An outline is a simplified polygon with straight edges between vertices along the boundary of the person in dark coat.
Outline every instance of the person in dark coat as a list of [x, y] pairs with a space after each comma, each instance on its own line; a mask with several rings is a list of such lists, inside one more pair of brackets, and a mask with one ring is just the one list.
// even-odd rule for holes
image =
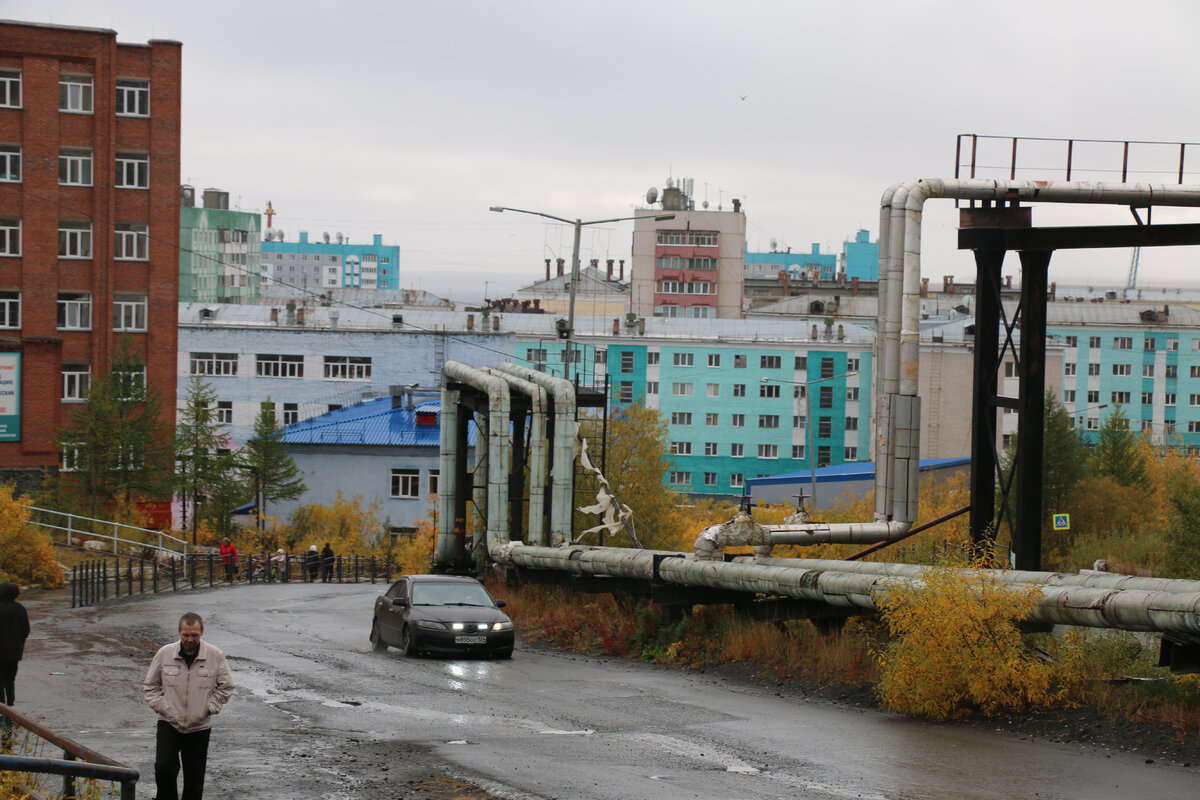
[[27, 612], [23, 605], [15, 601], [19, 594], [19, 586], [12, 582], [2, 582], [0, 586], [0, 702], [11, 707], [15, 702], [15, 679], [18, 668], [18, 662], [22, 659], [25, 642], [30, 632], [30, 626]]
[[328, 541], [321, 552], [321, 577], [323, 582], [332, 582], [335, 560], [335, 555]]
[[321, 561], [321, 557], [315, 544], [310, 546], [309, 550], [305, 556], [305, 565], [308, 575], [309, 582], [316, 582], [318, 577]]

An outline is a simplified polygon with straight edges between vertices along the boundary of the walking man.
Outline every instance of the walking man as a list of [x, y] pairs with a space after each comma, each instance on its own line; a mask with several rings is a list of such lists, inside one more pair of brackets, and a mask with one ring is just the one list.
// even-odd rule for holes
[[18, 668], [18, 662], [22, 659], [24, 644], [30, 632], [30, 626], [27, 612], [23, 605], [15, 601], [19, 594], [19, 586], [12, 582], [2, 582], [0, 586], [0, 702], [11, 707], [15, 703], [15, 679]]
[[323, 582], [331, 582], [333, 575], [336, 559], [334, 552], [331, 547], [329, 542], [326, 542], [321, 553], [321, 577]]
[[156, 740], [155, 774], [158, 800], [178, 800], [177, 779], [182, 763], [183, 779], [182, 800], [201, 800], [211, 726], [211, 716], [217, 714], [233, 693], [234, 685], [224, 654], [215, 646], [201, 640], [204, 629], [203, 620], [197, 613], [185, 613], [178, 622], [179, 641], [163, 646], [155, 654], [143, 684], [144, 697], [152, 709], [158, 713]]

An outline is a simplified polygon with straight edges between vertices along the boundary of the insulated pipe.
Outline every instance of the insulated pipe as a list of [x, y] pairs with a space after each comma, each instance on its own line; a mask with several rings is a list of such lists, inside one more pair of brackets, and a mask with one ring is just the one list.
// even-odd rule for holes
[[[619, 548], [573, 547], [545, 548], [512, 543], [496, 553], [508, 563], [535, 569], [550, 569], [576, 574], [604, 575], [658, 581], [667, 583], [799, 598], [836, 606], [875, 610], [877, 600], [891, 587], [920, 583], [918, 578], [805, 569], [747, 563], [698, 560], [688, 555]], [[1029, 619], [1049, 623], [1171, 633], [1200, 643], [1200, 593], [1181, 593], [1025, 584], [1036, 587], [1041, 595]], [[658, 563], [656, 572], [654, 555], [665, 555]]]
[[[1003, 583], [1016, 584], [1034, 584], [1046, 586], [1072, 586], [1111, 590], [1133, 590], [1187, 594], [1200, 594], [1200, 580], [1157, 578], [1107, 573], [1077, 574], [1038, 571], [973, 569], [962, 569], [963, 573], [971, 576], [985, 574]], [[848, 561], [833, 559], [810, 559], [739, 556], [731, 560], [736, 563], [741, 563], [865, 574], [914, 578], [921, 576], [932, 567], [923, 565], [883, 562]]]
[[888, 361], [887, 353], [888, 349], [886, 332], [888, 299], [895, 283], [891, 278], [890, 252], [892, 198], [901, 185], [895, 183], [885, 191], [881, 199], [879, 239], [880, 253], [879, 261], [875, 361], [873, 370], [876, 387], [874, 404], [875, 410], [875, 445], [873, 457], [876, 465], [875, 520], [879, 522], [887, 521], [890, 512], [887, 487], [891, 485], [889, 479], [889, 440], [887, 422], [890, 418], [890, 405], [888, 393], [881, 388]]
[[495, 368], [500, 371], [527, 380], [544, 388], [554, 400], [554, 418], [553, 459], [551, 471], [551, 544], [559, 544], [572, 539], [573, 521], [574, 462], [578, 426], [576, 415], [575, 388], [570, 381], [518, 366], [509, 362], [502, 362]]
[[[486, 391], [488, 396], [488, 418], [486, 444], [487, 452], [487, 499], [486, 518], [487, 522], [486, 541], [489, 552], [494, 552], [509, 540], [507, 506], [505, 502], [511, 455], [508, 445], [510, 418], [509, 385], [502, 379], [456, 361], [446, 361], [443, 367], [444, 384], [446, 377], [465, 383], [481, 391]], [[439, 542], [438, 554], [443, 551]], [[477, 453], [481, 443], [477, 440]]]
[[856, 523], [808, 523], [788, 525], [765, 525], [766, 536], [771, 545], [786, 544], [811, 545], [821, 543], [851, 543], [860, 544], [892, 541], [902, 538], [912, 526], [910, 522], [890, 521], [888, 522]]
[[528, 543], [538, 545], [545, 544], [545, 525], [546, 451], [547, 399], [546, 391], [543, 387], [499, 370], [484, 368], [484, 372], [503, 379], [513, 388], [531, 398], [530, 446], [530, 458], [529, 467], [530, 475], [528, 529]]
[[454, 535], [454, 499], [458, 494], [457, 453], [458, 406], [460, 392], [448, 388], [448, 382], [443, 379], [441, 392], [440, 433], [440, 447], [438, 511], [438, 529], [435, 552], [435, 563], [448, 564], [453, 561]]

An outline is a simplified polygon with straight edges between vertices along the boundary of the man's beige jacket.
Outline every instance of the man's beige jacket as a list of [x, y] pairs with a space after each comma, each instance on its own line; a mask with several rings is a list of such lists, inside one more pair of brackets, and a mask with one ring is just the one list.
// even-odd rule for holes
[[232, 676], [224, 655], [217, 647], [201, 640], [198, 653], [190, 668], [181, 655], [181, 644], [178, 640], [159, 649], [153, 659], [144, 681], [143, 690], [146, 701], [159, 716], [181, 733], [190, 733], [211, 728], [211, 715], [217, 714], [233, 693], [234, 687]]

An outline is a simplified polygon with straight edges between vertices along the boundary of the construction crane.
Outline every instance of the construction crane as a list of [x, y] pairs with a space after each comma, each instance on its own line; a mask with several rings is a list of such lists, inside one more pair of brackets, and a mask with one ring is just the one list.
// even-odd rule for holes
[[1140, 247], [1135, 247], [1133, 250], [1126, 284], [1125, 288], [1127, 292], [1136, 289], [1137, 275], [1140, 258]]

